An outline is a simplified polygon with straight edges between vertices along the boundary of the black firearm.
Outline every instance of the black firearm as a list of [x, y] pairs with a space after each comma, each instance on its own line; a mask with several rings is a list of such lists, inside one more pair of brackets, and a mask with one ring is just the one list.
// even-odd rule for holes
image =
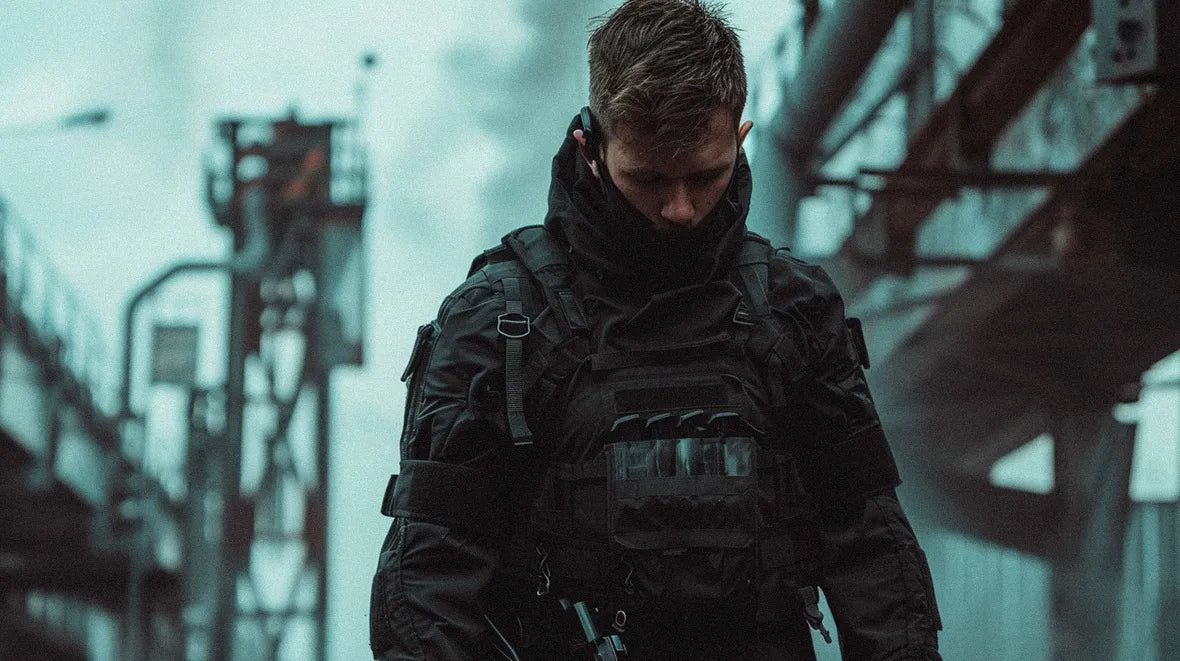
[[573, 609], [578, 619], [587, 641], [594, 649], [594, 661], [620, 661], [626, 653], [626, 649], [618, 635], [600, 633], [594, 620], [592, 612], [584, 600], [572, 604], [565, 598], [558, 601], [564, 610]]

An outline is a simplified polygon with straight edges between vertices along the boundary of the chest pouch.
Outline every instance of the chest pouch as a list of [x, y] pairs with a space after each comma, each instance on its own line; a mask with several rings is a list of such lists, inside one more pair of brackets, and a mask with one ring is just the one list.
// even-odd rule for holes
[[732, 601], [755, 596], [758, 567], [758, 537], [774, 498], [773, 480], [759, 471], [761, 450], [753, 437], [712, 437], [704, 438], [675, 438], [611, 443], [607, 448], [607, 530], [610, 543], [628, 570], [624, 588], [645, 599], [676, 602], [718, 600]]

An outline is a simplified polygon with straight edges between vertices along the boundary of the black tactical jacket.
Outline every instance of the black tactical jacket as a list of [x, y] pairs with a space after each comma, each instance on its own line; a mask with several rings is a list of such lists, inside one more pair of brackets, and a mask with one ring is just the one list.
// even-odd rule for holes
[[[444, 301], [436, 321], [425, 328], [407, 371], [411, 384], [402, 439], [403, 474], [391, 529], [381, 552], [372, 593], [371, 641], [376, 659], [502, 659], [500, 637], [507, 637], [523, 658], [579, 658], [565, 642], [579, 632], [553, 605], [558, 594], [536, 597], [537, 578], [521, 571], [520, 534], [549, 465], [593, 458], [603, 447], [593, 424], [562, 424], [576, 409], [525, 402], [536, 443], [514, 447], [505, 413], [505, 348], [496, 323], [505, 310], [504, 287], [484, 268], [477, 270]], [[783, 364], [778, 373], [791, 407], [758, 419], [793, 458], [815, 514], [808, 522], [811, 544], [797, 544], [810, 570], [803, 583], [821, 586], [835, 616], [843, 658], [863, 660], [937, 659], [938, 616], [926, 561], [893, 491], [899, 481], [844, 318], [842, 300], [825, 272], [780, 250], [773, 254], [763, 294], [785, 331], [773, 350]], [[661, 250], [603, 220], [608, 211], [602, 190], [568, 137], [555, 158], [545, 231], [570, 251], [574, 285], [591, 321], [590, 344], [605, 343], [620, 328], [673, 336], [719, 307], [727, 320], [742, 296], [733, 285], [736, 257], [749, 239], [745, 224], [751, 177], [743, 154], [730, 187], [712, 219], [702, 248], [652, 257]], [[777, 616], [733, 620], [709, 605], [634, 611], [624, 637], [633, 658], [814, 659], [810, 637], [795, 595], [787, 595]], [[577, 374], [565, 383], [570, 392], [580, 388]]]

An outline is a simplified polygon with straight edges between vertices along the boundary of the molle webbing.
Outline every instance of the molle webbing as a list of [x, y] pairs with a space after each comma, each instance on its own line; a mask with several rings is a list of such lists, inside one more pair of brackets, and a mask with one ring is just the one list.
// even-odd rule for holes
[[720, 382], [695, 385], [660, 386], [642, 388], [622, 388], [615, 391], [613, 397], [616, 412], [620, 414], [653, 411], [665, 411], [672, 410], [686, 401], [691, 401], [698, 406], [718, 407], [723, 406], [728, 402], [727, 392], [724, 384]]
[[625, 368], [675, 364], [714, 355], [726, 348], [725, 343], [731, 338], [727, 335], [720, 335], [708, 343], [687, 347], [673, 347], [662, 349], [639, 350], [596, 353], [589, 355], [592, 371], [605, 371]]

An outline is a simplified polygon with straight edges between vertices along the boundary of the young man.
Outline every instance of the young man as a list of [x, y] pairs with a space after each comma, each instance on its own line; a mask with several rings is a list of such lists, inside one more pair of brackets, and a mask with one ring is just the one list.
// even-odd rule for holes
[[845, 660], [937, 659], [938, 616], [925, 559], [893, 491], [900, 481], [863, 377], [861, 344], [844, 320], [842, 301], [826, 274], [749, 234], [744, 226], [752, 182], [741, 147], [751, 123], [739, 123], [747, 90], [738, 38], [716, 9], [697, 0], [629, 0], [599, 25], [590, 40], [591, 105], [575, 118], [557, 155], [545, 227], [519, 229], [475, 261], [470, 278], [443, 302], [437, 321], [423, 327], [406, 375], [411, 381], [403, 434], [401, 471], [382, 507], [395, 520], [381, 552], [372, 598], [372, 647], [380, 659], [815, 659], [808, 624], [827, 635], [815, 604], [818, 585], [832, 607]]

